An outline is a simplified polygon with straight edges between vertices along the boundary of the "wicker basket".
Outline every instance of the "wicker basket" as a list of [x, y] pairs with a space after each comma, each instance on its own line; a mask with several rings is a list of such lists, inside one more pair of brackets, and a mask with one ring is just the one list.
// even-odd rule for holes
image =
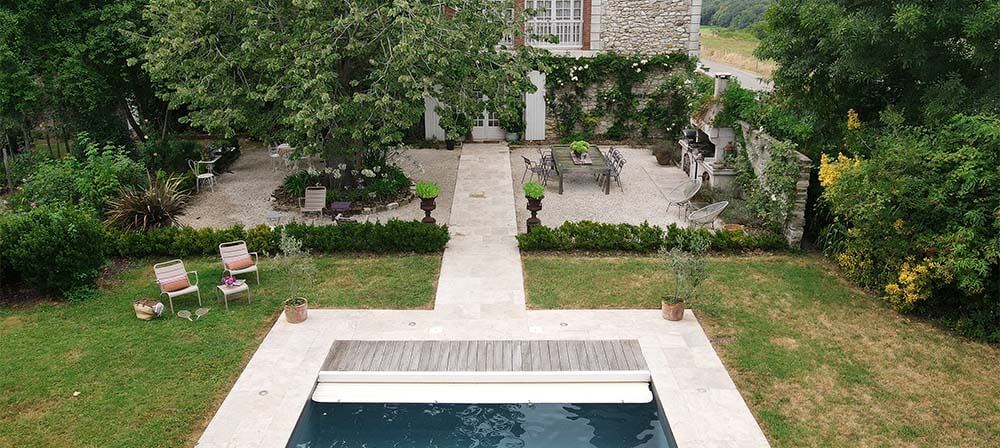
[[160, 309], [162, 314], [162, 303], [152, 299], [141, 299], [133, 302], [133, 307], [137, 318], [141, 320], [151, 320], [159, 316], [159, 313], [157, 313], [156, 308]]

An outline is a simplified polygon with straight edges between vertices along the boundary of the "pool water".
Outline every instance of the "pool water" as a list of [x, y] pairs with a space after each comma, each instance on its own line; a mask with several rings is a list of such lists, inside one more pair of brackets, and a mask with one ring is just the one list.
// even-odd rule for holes
[[502, 405], [432, 404], [367, 404], [319, 403], [309, 400], [288, 443], [289, 448], [565, 448], [672, 448], [676, 447], [660, 419], [656, 403], [634, 404], [506, 404]]

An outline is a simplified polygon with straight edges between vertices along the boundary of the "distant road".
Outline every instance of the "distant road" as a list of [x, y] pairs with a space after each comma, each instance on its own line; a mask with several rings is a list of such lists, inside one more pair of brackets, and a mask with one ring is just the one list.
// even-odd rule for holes
[[738, 68], [728, 64], [710, 60], [702, 59], [700, 62], [702, 67], [710, 73], [729, 73], [734, 75], [739, 81], [742, 86], [748, 89], [756, 91], [773, 91], [773, 85], [772, 81], [761, 75]]

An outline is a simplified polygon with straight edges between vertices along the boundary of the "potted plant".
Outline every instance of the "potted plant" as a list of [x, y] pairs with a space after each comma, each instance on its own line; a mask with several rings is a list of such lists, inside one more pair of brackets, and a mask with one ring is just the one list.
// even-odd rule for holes
[[577, 140], [579, 141], [574, 141], [570, 144], [570, 148], [573, 152], [575, 154], [579, 157], [584, 155], [588, 153], [590, 145], [587, 141], [583, 140]]
[[298, 295], [297, 288], [297, 283], [300, 277], [304, 277], [315, 270], [312, 260], [308, 257], [308, 253], [302, 249], [302, 241], [288, 234], [283, 227], [279, 244], [279, 248], [283, 256], [287, 269], [291, 294], [283, 303], [286, 320], [290, 323], [299, 323], [305, 321], [308, 316], [308, 303], [307, 299]]
[[454, 110], [448, 110], [440, 116], [440, 120], [439, 124], [444, 131], [445, 135], [445, 142], [447, 150], [454, 150], [457, 142], [463, 141], [471, 129], [472, 125], [472, 120], [459, 112]]
[[679, 246], [672, 249], [666, 253], [667, 264], [674, 277], [674, 294], [663, 298], [661, 302], [661, 310], [664, 319], [674, 321], [682, 321], [686, 302], [694, 299], [697, 289], [706, 277], [707, 267], [705, 256], [710, 243], [708, 236], [698, 232], [695, 232]]
[[436, 207], [435, 199], [440, 195], [440, 188], [438, 184], [433, 182], [418, 182], [415, 187], [415, 195], [421, 199], [420, 208], [425, 212], [425, 216], [421, 222], [429, 224], [435, 224], [436, 220], [431, 215], [431, 213]]
[[523, 189], [527, 200], [527, 208], [531, 213], [531, 217], [526, 220], [528, 233], [536, 226], [540, 225], [541, 222], [536, 213], [542, 209], [541, 201], [544, 197], [544, 186], [534, 182], [529, 182], [523, 185]]

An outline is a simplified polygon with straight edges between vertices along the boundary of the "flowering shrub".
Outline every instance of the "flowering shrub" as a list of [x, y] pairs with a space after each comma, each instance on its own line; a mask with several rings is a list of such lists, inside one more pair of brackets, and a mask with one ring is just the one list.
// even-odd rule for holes
[[956, 116], [952, 121], [932, 130], [888, 124], [886, 132], [857, 148], [848, 146], [855, 153], [868, 153], [864, 158], [851, 159], [841, 155], [835, 161], [828, 158], [821, 159], [820, 179], [825, 188], [822, 197], [835, 215], [836, 222], [830, 226], [838, 235], [826, 248], [848, 276], [865, 287], [884, 292], [888, 302], [898, 309], [938, 317], [968, 335], [1000, 342], [1000, 303], [996, 300], [1000, 283], [1000, 171], [1000, 118], [980, 116]]
[[396, 200], [409, 191], [411, 181], [399, 167], [388, 164], [359, 169], [349, 169], [345, 163], [334, 167], [328, 167], [321, 169], [308, 169], [287, 175], [281, 189], [292, 198], [302, 197], [307, 186], [322, 185], [328, 188], [327, 195], [329, 201], [348, 201], [364, 203], [382, 203]]

